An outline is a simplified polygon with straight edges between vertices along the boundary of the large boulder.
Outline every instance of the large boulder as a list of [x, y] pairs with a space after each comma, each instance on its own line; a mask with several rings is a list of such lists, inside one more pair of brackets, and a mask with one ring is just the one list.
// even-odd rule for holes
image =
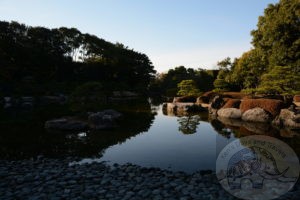
[[223, 108], [217, 111], [218, 116], [226, 118], [238, 119], [241, 118], [242, 114], [240, 110], [236, 108]]
[[174, 103], [195, 103], [197, 100], [197, 98], [193, 96], [185, 96], [181, 97], [174, 97], [173, 102]]
[[218, 109], [220, 109], [224, 104], [225, 103], [223, 98], [222, 97], [218, 95], [219, 96], [215, 96], [212, 101], [210, 105], [208, 111], [209, 109], [209, 114], [214, 115], [216, 116], [217, 114]]
[[278, 114], [279, 114], [284, 105], [282, 101], [278, 100], [270, 99], [245, 99], [241, 101], [240, 108], [242, 112], [243, 113], [249, 110], [257, 107], [262, 109], [270, 113], [274, 119]]
[[88, 124], [85, 122], [69, 118], [59, 118], [61, 119], [57, 119], [46, 121], [45, 124], [45, 128], [48, 129], [58, 130], [65, 131], [78, 131], [85, 130], [88, 128]]
[[109, 110], [105, 110], [101, 112], [91, 113], [89, 113], [88, 119], [90, 128], [93, 129], [98, 130], [115, 128], [116, 126], [116, 120], [118, 120], [122, 115], [122, 114], [114, 110], [110, 109]]
[[242, 114], [242, 120], [250, 122], [262, 122], [266, 123], [271, 121], [272, 119], [272, 115], [265, 110], [259, 107], [255, 107], [257, 108], [250, 109], [246, 111]]
[[209, 92], [205, 92], [202, 96], [198, 97], [196, 103], [200, 104], [203, 103], [207, 104], [211, 102], [215, 96], [219, 95], [218, 93], [211, 91], [207, 91]]
[[193, 103], [164, 103], [162, 109], [163, 110], [163, 114], [171, 116], [184, 116], [190, 113], [207, 111], [207, 108], [203, 107], [200, 105]]
[[280, 113], [273, 122], [273, 124], [274, 124], [281, 127], [287, 127], [300, 128], [300, 114], [299, 110], [287, 109], [282, 109]]

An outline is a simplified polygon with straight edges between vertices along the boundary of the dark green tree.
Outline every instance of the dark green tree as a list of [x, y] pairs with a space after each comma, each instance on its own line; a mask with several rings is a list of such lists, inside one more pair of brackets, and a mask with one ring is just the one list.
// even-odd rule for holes
[[293, 71], [300, 71], [300, 19], [300, 5], [299, 0], [281, 0], [276, 4], [271, 4], [264, 10], [264, 15], [259, 17], [257, 27], [258, 28], [251, 33], [253, 37], [252, 43], [254, 47], [260, 50], [264, 59], [265, 57], [268, 62], [269, 69], [275, 66], [291, 66], [293, 69]]
[[268, 72], [264, 74], [261, 78], [261, 83], [259, 86], [258, 91], [262, 93], [279, 94], [291, 94], [300, 92], [300, 72], [293, 72], [292, 67], [290, 66], [275, 66]]
[[178, 91], [177, 95], [182, 96], [198, 96], [200, 95], [200, 91], [199, 90], [196, 86], [196, 85], [195, 81], [191, 80], [182, 80], [178, 85]]

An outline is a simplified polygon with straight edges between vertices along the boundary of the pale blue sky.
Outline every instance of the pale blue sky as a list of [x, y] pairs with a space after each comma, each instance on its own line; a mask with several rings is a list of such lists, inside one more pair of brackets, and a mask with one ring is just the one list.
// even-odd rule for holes
[[215, 68], [216, 62], [228, 56], [232, 57], [237, 57], [251, 48], [251, 40], [250, 31], [256, 27], [258, 16], [263, 14], [263, 10], [271, 3], [277, 3], [279, 0], [0, 0], [0, 20], [10, 21], [13, 20], [33, 26], [42, 26], [52, 28], [63, 26], [70, 27], [75, 27], [83, 32], [87, 32], [114, 43], [118, 41], [140, 52], [147, 54], [153, 63], [157, 71], [161, 72], [179, 65], [196, 68]]

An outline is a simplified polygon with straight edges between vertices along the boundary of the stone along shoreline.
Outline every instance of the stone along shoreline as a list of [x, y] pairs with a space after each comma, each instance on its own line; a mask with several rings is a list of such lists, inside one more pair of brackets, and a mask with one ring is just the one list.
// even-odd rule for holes
[[[0, 199], [49, 199], [53, 200], [66, 199], [137, 199], [182, 199], [236, 199], [222, 188], [213, 172], [209, 171], [201, 171], [188, 174], [181, 172], [174, 172], [157, 168], [146, 168], [130, 164], [110, 166], [104, 163], [70, 164], [75, 158], [63, 159], [44, 159], [11, 161], [5, 160], [0, 160]], [[300, 195], [298, 184], [293, 190], [282, 197], [282, 199], [295, 199]]]

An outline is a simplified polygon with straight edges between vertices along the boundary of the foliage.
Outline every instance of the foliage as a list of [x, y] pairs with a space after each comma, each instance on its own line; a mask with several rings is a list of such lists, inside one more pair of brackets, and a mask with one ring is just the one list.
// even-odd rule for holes
[[200, 92], [199, 89], [197, 89], [195, 81], [191, 80], [183, 80], [178, 84], [178, 88], [179, 90], [177, 94], [181, 96], [199, 96]]
[[230, 58], [226, 58], [223, 60], [218, 62], [219, 70], [217, 77], [214, 81], [213, 84], [216, 89], [222, 91], [229, 91], [230, 89], [230, 83], [228, 79], [228, 78], [230, 74], [230, 69], [232, 65], [231, 60]]
[[197, 88], [201, 91], [208, 91], [213, 89], [213, 82], [216, 77], [218, 71], [216, 70], [208, 70], [200, 69], [185, 68], [184, 66], [180, 66], [173, 69], [171, 69], [166, 73], [157, 74], [156, 78], [152, 80], [151, 84], [150, 85], [150, 90], [152, 94], [156, 94], [170, 96], [174, 96], [176, 95], [178, 91], [177, 86], [181, 81], [186, 80], [192, 80], [194, 81]]
[[252, 43], [257, 50], [258, 48], [261, 52], [263, 57], [267, 59], [269, 67], [280, 66], [290, 66], [297, 69], [295, 71], [300, 71], [299, 67], [300, 65], [300, 20], [299, 22], [300, 14], [300, 7], [299, 0], [281, 0], [276, 4], [271, 4], [264, 10], [264, 15], [259, 17], [257, 27], [258, 28], [251, 33], [253, 37]]
[[295, 93], [300, 90], [299, 84], [300, 76], [299, 77], [300, 69], [300, 19], [300, 7], [299, 0], [280, 0], [279, 3], [269, 5], [264, 11], [264, 15], [259, 17], [257, 27], [257, 29], [252, 31], [251, 33], [253, 37], [252, 42], [254, 48], [244, 53], [241, 57], [236, 59], [232, 63], [228, 57], [222, 61], [218, 62], [220, 70], [217, 78], [214, 82], [215, 90], [241, 90], [246, 93], [251, 94], [258, 93], [281, 94]]
[[274, 66], [269, 72], [264, 74], [261, 79], [262, 79], [261, 83], [259, 86], [258, 91], [259, 93], [270, 94], [292, 94], [300, 90], [300, 72], [294, 72], [292, 67], [290, 66]]
[[[115, 44], [106, 41], [90, 34], [84, 34], [74, 28], [67, 28], [63, 27], [56, 29], [50, 29], [42, 27], [32, 27], [14, 22], [8, 22], [0, 21], [0, 91], [6, 95], [12, 95], [16, 93], [20, 93], [24, 96], [25, 89], [31, 91], [31, 93], [51, 93], [56, 91], [54, 85], [58, 84], [62, 86], [64, 90], [59, 92], [67, 92], [84, 83], [90, 81], [95, 81], [100, 82], [111, 90], [127, 89], [133, 91], [143, 92], [147, 91], [150, 81], [153, 77], [155, 71], [151, 62], [146, 55], [132, 50], [119, 43]], [[24, 82], [28, 82], [28, 89], [24, 88]], [[70, 82], [74, 83], [72, 88], [68, 88]]]
[[86, 82], [88, 83], [84, 83], [84, 84], [77, 87], [72, 94], [73, 97], [82, 97], [99, 96], [104, 96], [104, 89], [102, 84], [98, 82]]

